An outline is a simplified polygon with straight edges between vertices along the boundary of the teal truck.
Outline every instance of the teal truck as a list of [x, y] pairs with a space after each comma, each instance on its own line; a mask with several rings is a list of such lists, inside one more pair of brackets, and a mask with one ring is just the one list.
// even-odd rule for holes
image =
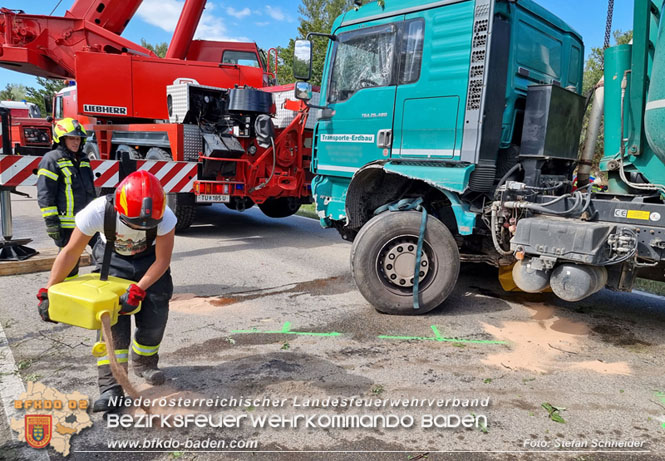
[[[329, 40], [321, 88], [322, 114], [315, 129], [312, 168], [316, 176], [311, 186], [322, 226], [336, 228], [344, 239], [352, 241], [351, 268], [358, 289], [378, 311], [394, 314], [420, 314], [442, 305], [456, 285], [461, 262], [484, 262], [512, 270], [512, 279], [522, 291], [541, 292], [550, 288], [558, 297], [574, 303], [606, 287], [630, 292], [637, 276], [663, 281], [665, 242], [665, 49], [658, 39], [662, 1], [635, 0], [634, 43], [606, 49], [604, 81], [596, 86], [595, 96], [581, 95], [584, 54], [583, 38], [566, 23], [532, 0], [383, 0], [359, 6], [337, 18], [330, 33], [311, 34]], [[306, 100], [311, 97], [311, 39], [296, 41], [293, 73], [299, 78], [295, 97]], [[589, 180], [598, 131], [604, 111], [604, 155], [599, 165], [605, 179], [600, 185]], [[591, 112], [586, 147], [579, 154], [584, 112]]]

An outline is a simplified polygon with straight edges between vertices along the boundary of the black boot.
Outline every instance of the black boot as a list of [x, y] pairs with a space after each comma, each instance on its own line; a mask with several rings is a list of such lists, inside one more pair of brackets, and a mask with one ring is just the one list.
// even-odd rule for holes
[[163, 371], [158, 368], [159, 356], [158, 354], [150, 356], [141, 356], [137, 354], [132, 349], [132, 366], [135, 376], [144, 378], [147, 383], [154, 386], [161, 385], [165, 382], [165, 375]]
[[161, 385], [165, 382], [165, 376], [164, 372], [156, 367], [146, 367], [134, 366], [133, 369], [136, 376], [144, 378], [147, 383], [154, 386]]
[[101, 393], [99, 398], [93, 403], [92, 412], [108, 412], [113, 413], [118, 411], [122, 408], [124, 400], [124, 393], [120, 385], [109, 389]]

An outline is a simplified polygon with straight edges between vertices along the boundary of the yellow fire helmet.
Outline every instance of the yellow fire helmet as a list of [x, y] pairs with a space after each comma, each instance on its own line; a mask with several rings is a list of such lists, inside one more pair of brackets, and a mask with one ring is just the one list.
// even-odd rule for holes
[[64, 118], [56, 123], [53, 132], [53, 140], [56, 144], [60, 142], [61, 137], [66, 136], [76, 136], [86, 138], [87, 134], [85, 130], [81, 124], [76, 120], [72, 118]]

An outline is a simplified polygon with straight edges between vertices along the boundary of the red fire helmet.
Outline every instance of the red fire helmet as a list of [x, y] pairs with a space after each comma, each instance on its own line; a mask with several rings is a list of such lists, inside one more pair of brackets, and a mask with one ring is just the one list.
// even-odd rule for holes
[[128, 175], [119, 185], [116, 190], [114, 205], [122, 222], [132, 228], [145, 230], [156, 227], [162, 221], [166, 205], [166, 196], [158, 178], [147, 171], [139, 170]]

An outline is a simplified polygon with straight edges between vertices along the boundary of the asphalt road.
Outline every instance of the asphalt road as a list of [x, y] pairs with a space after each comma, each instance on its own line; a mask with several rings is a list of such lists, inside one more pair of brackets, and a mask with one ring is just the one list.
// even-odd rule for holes
[[[558, 301], [552, 294], [530, 295], [502, 292], [493, 269], [476, 265], [464, 265], [457, 288], [443, 306], [426, 316], [398, 317], [379, 314], [361, 297], [349, 275], [349, 246], [334, 231], [321, 229], [317, 221], [295, 216], [281, 220], [266, 219], [256, 208], [240, 214], [218, 205], [201, 209], [196, 224], [177, 238], [172, 267], [175, 289], [166, 336], [161, 349], [161, 365], [169, 378], [163, 387], [139, 386], [147, 398], [276, 399], [282, 404], [270, 407], [261, 402], [238, 406], [156, 408], [156, 415], [195, 414], [240, 418], [240, 428], [109, 428], [100, 415], [93, 415], [94, 426], [73, 438], [71, 459], [321, 459], [665, 459], [665, 334], [665, 300], [651, 295], [602, 292], [575, 305]], [[63, 391], [97, 396], [95, 360], [90, 353], [95, 334], [72, 327], [42, 323], [37, 316], [35, 294], [47, 279], [47, 273], [0, 277], [0, 321], [17, 371], [10, 376], [39, 381]], [[34, 199], [14, 197], [14, 237], [34, 237], [34, 248], [49, 248]], [[12, 439], [5, 418], [14, 411], [6, 408], [0, 418], [0, 458], [15, 459], [32, 455]], [[259, 444], [242, 452], [213, 450], [190, 452], [182, 445], [210, 439]], [[108, 447], [114, 441], [136, 441], [150, 445], [145, 440], [157, 440], [152, 447], [130, 455]], [[454, 426], [455, 418], [473, 414], [473, 427], [426, 427], [433, 421]], [[326, 400], [379, 403], [380, 407], [332, 407]], [[288, 427], [253, 427], [265, 415]], [[543, 403], [556, 407], [564, 422], [553, 421]], [[331, 426], [351, 423], [363, 414], [364, 427], [344, 428]], [[385, 427], [380, 417], [398, 417], [397, 427]], [[463, 402], [475, 399], [488, 406], [463, 407]], [[308, 399], [319, 399], [319, 407], [303, 407]], [[296, 428], [290, 426], [296, 415], [304, 415]], [[169, 438], [182, 446], [163, 448]], [[142, 415], [142, 410], [127, 409], [125, 415]], [[60, 456], [49, 449], [51, 460]]]

